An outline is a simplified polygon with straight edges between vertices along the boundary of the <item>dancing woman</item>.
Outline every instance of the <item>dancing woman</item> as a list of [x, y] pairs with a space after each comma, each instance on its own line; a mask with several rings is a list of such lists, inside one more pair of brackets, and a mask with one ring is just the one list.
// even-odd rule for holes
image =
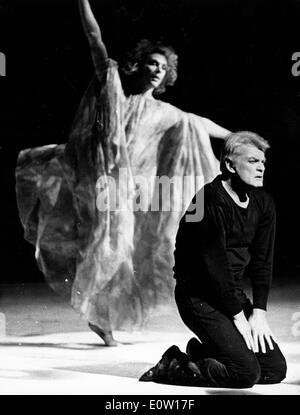
[[[20, 152], [16, 174], [18, 205], [26, 239], [35, 245], [37, 262], [51, 287], [56, 291], [69, 297], [74, 308], [80, 312], [89, 323], [89, 327], [103, 339], [106, 345], [116, 345], [111, 332], [115, 328], [127, 328], [143, 322], [155, 305], [170, 299], [173, 289], [172, 267], [175, 236], [179, 221], [192, 195], [204, 184], [213, 180], [219, 172], [219, 164], [213, 153], [209, 136], [223, 139], [230, 132], [205, 118], [186, 112], [156, 98], [177, 79], [177, 56], [172, 48], [161, 43], [142, 40], [128, 55], [127, 63], [119, 69], [117, 63], [109, 57], [100, 29], [87, 0], [79, 0], [80, 17], [90, 46], [95, 74], [81, 102], [66, 145], [45, 146]], [[161, 190], [162, 178], [170, 179], [171, 184], [167, 195]], [[170, 205], [163, 204], [166, 195]]]

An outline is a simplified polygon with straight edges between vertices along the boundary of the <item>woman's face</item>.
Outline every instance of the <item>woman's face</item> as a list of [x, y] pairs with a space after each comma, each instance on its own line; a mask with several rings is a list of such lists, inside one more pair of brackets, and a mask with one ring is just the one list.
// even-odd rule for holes
[[165, 56], [159, 53], [153, 53], [148, 56], [142, 69], [142, 80], [145, 90], [150, 89], [154, 89], [158, 87], [162, 82], [166, 75], [167, 71], [168, 62]]

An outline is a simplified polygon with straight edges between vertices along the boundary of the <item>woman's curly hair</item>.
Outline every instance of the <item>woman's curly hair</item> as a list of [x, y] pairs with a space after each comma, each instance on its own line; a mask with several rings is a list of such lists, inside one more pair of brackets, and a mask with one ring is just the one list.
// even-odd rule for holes
[[121, 71], [122, 75], [129, 79], [126, 80], [130, 82], [130, 78], [134, 78], [138, 76], [140, 71], [147, 58], [150, 54], [157, 53], [164, 55], [167, 61], [167, 71], [165, 76], [161, 84], [154, 90], [154, 94], [158, 95], [162, 94], [165, 90], [166, 86], [170, 86], [174, 84], [177, 78], [178, 57], [173, 47], [164, 45], [162, 41], [151, 41], [147, 39], [141, 39], [137, 44], [134, 49], [127, 53], [123, 65], [121, 65]]

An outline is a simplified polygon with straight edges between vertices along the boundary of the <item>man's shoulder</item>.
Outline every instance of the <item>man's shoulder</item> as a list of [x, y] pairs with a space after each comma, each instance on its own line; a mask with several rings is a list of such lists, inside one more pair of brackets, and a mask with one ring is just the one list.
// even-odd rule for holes
[[192, 202], [192, 206], [195, 207], [197, 206], [198, 212], [202, 212], [204, 216], [209, 213], [216, 212], [223, 212], [224, 215], [231, 211], [230, 203], [221, 182], [221, 176], [217, 176], [214, 180], [208, 183], [204, 186], [197, 192], [193, 198]]
[[264, 189], [262, 188], [257, 188], [252, 191], [252, 195], [254, 198], [258, 206], [263, 213], [270, 211], [275, 211], [275, 203], [273, 198], [271, 194]]
[[204, 200], [205, 204], [211, 204], [217, 206], [221, 206], [228, 205], [228, 198], [226, 197], [225, 190], [222, 185], [221, 180], [221, 175], [219, 175], [211, 182], [204, 186]]

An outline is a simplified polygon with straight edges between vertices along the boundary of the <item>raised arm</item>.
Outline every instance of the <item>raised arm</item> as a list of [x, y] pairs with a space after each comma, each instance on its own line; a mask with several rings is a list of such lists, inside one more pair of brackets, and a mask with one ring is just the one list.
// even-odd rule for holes
[[202, 117], [201, 118], [203, 123], [206, 130], [209, 135], [217, 138], [224, 139], [227, 135], [231, 133], [232, 132], [220, 126], [209, 119]]
[[92, 11], [88, 0], [78, 0], [79, 10], [82, 24], [90, 46], [93, 62], [98, 79], [102, 72], [104, 63], [108, 57], [107, 51], [102, 39], [100, 28], [94, 16]]

